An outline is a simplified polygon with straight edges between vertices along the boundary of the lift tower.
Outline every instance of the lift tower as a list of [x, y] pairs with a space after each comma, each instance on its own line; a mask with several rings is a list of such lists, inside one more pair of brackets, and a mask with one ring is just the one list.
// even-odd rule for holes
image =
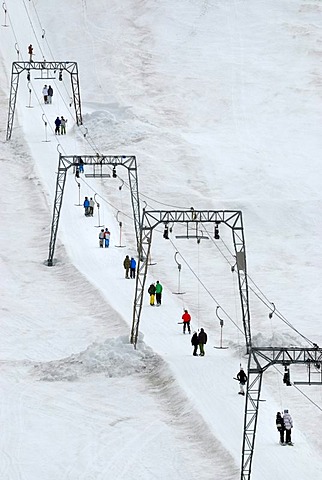
[[[187, 234], [184, 238], [190, 238], [188, 229], [189, 225], [198, 229], [198, 225], [210, 223], [215, 224], [215, 238], [219, 238], [219, 225], [223, 224], [231, 228], [235, 252], [242, 314], [242, 318], [246, 342], [247, 353], [251, 344], [250, 323], [250, 319], [246, 265], [245, 243], [243, 225], [242, 212], [229, 210], [196, 210], [192, 209], [188, 210], [156, 211], [147, 211], [143, 208], [142, 220], [140, 226], [139, 246], [138, 251], [142, 253], [139, 255], [136, 280], [136, 288], [133, 309], [133, 320], [130, 340], [136, 349], [139, 330], [140, 317], [142, 308], [144, 287], [146, 278], [153, 231], [158, 225], [164, 224], [166, 228], [169, 224], [181, 223], [187, 225]], [[195, 234], [192, 238], [196, 238]]]
[[[93, 171], [113, 166], [113, 177], [116, 177], [116, 168], [120, 166], [125, 167], [128, 171], [129, 183], [130, 187], [135, 231], [137, 241], [138, 251], [139, 251], [140, 212], [138, 185], [137, 165], [135, 156], [106, 156], [98, 154], [94, 156], [85, 155], [79, 156], [64, 156], [60, 154], [57, 174], [55, 198], [54, 203], [49, 249], [49, 253], [47, 263], [48, 266], [53, 266], [54, 262], [54, 255], [59, 221], [62, 204], [64, 189], [68, 170], [72, 167], [76, 170], [81, 164], [93, 166]], [[102, 174], [97, 174], [93, 173], [91, 177], [102, 177]]]
[[[76, 120], [77, 126], [82, 125], [81, 105], [78, 69], [76, 62], [49, 62], [45, 61], [39, 62], [28, 62], [24, 61], [12, 63], [11, 83], [9, 101], [8, 119], [7, 124], [6, 141], [10, 140], [12, 132], [15, 110], [20, 74], [26, 71], [27, 75], [27, 81], [30, 81], [32, 70], [41, 71], [41, 79], [49, 81], [48, 71], [58, 72], [59, 80], [62, 80], [63, 71], [65, 71], [70, 75], [72, 88], [74, 108], [75, 107]], [[45, 71], [48, 76], [42, 76]]]
[[[322, 349], [313, 343], [313, 347], [308, 348], [296, 347], [251, 347], [249, 352], [248, 363], [248, 377], [245, 407], [244, 426], [244, 430], [242, 452], [241, 480], [250, 480], [253, 455], [254, 451], [257, 422], [263, 373], [268, 368], [272, 365], [282, 365], [288, 369], [291, 364], [302, 364], [307, 366], [309, 376], [308, 381], [294, 382], [294, 384], [311, 385], [322, 385]], [[317, 376], [317, 381], [313, 380], [313, 376]], [[287, 385], [291, 385], [288, 378]]]

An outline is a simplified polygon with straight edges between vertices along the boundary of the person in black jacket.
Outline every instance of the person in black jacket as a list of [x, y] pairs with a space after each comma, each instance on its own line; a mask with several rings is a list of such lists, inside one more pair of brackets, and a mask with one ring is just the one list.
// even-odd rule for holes
[[60, 129], [61, 121], [59, 117], [57, 117], [55, 121], [55, 134], [56, 134], [60, 135]]
[[200, 356], [204, 356], [205, 355], [204, 346], [207, 342], [207, 335], [203, 328], [201, 328], [200, 331], [199, 336], [198, 334], [199, 346]]
[[50, 84], [48, 87], [48, 97], [47, 95], [48, 104], [52, 104], [53, 90], [53, 89]]
[[244, 388], [245, 383], [246, 385], [247, 380], [247, 376], [244, 371], [242, 367], [241, 367], [239, 372], [237, 375], [237, 379], [239, 382], [240, 388], [240, 392], [239, 390], [238, 394], [243, 395], [245, 395]]
[[284, 445], [284, 437], [285, 427], [283, 418], [280, 412], [277, 412], [276, 417], [276, 427], [280, 434], [280, 444], [283, 445]]
[[148, 291], [148, 292], [150, 296], [150, 305], [152, 306], [156, 305], [154, 304], [155, 298], [156, 288], [154, 283], [153, 283], [149, 286]]
[[198, 356], [197, 351], [199, 343], [199, 340], [197, 332], [195, 331], [193, 334], [192, 338], [191, 336], [191, 343], [194, 348], [193, 352], [193, 356]]

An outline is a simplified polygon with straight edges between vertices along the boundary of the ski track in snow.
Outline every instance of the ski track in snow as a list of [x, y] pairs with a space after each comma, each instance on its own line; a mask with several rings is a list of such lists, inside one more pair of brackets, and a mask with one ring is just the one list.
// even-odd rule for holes
[[[183, 262], [182, 288], [187, 292], [183, 299], [172, 296], [178, 281], [173, 255], [177, 249], [241, 328], [235, 280], [215, 241], [203, 242], [200, 247], [174, 239], [175, 250], [155, 231], [152, 254], [157, 264], [150, 267], [147, 282], [160, 278], [165, 288], [162, 308], [150, 310], [146, 293], [141, 320], [142, 339], [137, 352], [127, 342], [131, 324], [134, 281], [125, 282], [122, 264], [124, 254], [136, 255], [129, 191], [117, 188], [126, 175], [119, 169], [116, 183], [81, 178], [81, 198], [100, 193], [102, 223], [112, 231], [111, 249], [101, 251], [97, 244], [97, 210], [92, 220], [84, 217], [82, 207], [75, 207], [79, 194], [72, 172], [68, 173], [55, 256], [58, 264], [50, 269], [44, 265], [47, 254], [57, 168], [57, 145], [64, 154], [137, 154], [140, 190], [149, 208], [186, 207], [243, 209], [250, 275], [285, 315], [304, 334], [320, 344], [320, 271], [321, 196], [318, 154], [322, 146], [317, 129], [321, 96], [319, 56], [318, 2], [254, 2], [186, 1], [181, 4], [150, 2], [103, 3], [71, 0], [68, 7], [55, 4], [56, 14], [53, 18], [51, 1], [43, 4], [7, 1], [11, 29], [2, 29], [1, 112], [1, 135], [5, 136], [10, 65], [17, 57], [13, 47], [16, 40], [22, 53], [33, 38], [38, 61], [47, 47], [37, 42], [26, 15], [25, 6], [36, 23], [32, 6], [37, 8], [56, 58], [71, 58], [79, 61], [84, 126], [78, 129], [73, 123], [68, 82], [54, 81], [54, 105], [41, 104], [41, 83], [31, 80], [34, 109], [26, 109], [28, 94], [24, 81], [20, 83], [12, 140], [2, 144], [0, 163], [3, 232], [0, 237], [0, 263], [2, 271], [1, 348], [2, 389], [1, 412], [2, 425], [0, 477], [8, 480], [105, 479], [230, 479], [239, 478], [243, 417], [243, 404], [232, 379], [241, 363], [246, 364], [242, 335], [225, 319], [224, 338], [229, 350], [213, 350], [219, 339], [219, 326], [214, 314], [215, 304]], [[298, 479], [320, 477], [322, 441], [317, 434], [322, 415], [294, 389], [283, 386], [280, 374], [270, 369], [265, 375], [259, 419], [253, 467], [253, 478]], [[303, 340], [274, 317], [269, 321], [267, 309], [251, 295], [254, 344], [303, 344]], [[185, 305], [192, 313], [194, 330], [204, 325], [209, 335], [205, 359], [191, 357], [190, 336], [183, 337], [177, 322]], [[294, 417], [294, 449], [278, 449], [274, 415], [281, 407], [289, 407]], [[69, 118], [67, 137], [55, 137], [51, 126], [57, 114]], [[117, 211], [122, 213], [125, 249], [113, 248], [118, 242]], [[321, 405], [321, 389], [312, 386], [304, 392]], [[43, 113], [48, 122], [49, 143], [44, 142]], [[233, 265], [233, 256], [220, 243], [220, 247]], [[221, 237], [227, 245], [232, 239], [221, 229]], [[292, 375], [306, 375], [305, 369], [293, 369]]]

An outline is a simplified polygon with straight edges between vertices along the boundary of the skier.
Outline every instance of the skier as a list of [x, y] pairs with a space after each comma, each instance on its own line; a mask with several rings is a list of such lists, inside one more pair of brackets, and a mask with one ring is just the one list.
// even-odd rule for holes
[[276, 425], [278, 432], [279, 430], [280, 438], [280, 445], [284, 445], [284, 434], [285, 430], [284, 421], [282, 416], [280, 412], [277, 412], [276, 417]]
[[204, 346], [207, 342], [207, 335], [203, 328], [201, 328], [198, 336], [199, 346], [200, 356], [204, 356], [205, 355]]
[[199, 343], [199, 340], [197, 332], [195, 331], [193, 334], [192, 338], [191, 336], [191, 343], [194, 348], [193, 352], [193, 356], [198, 356], [197, 351]]
[[125, 271], [125, 278], [128, 279], [129, 279], [129, 274], [130, 266], [131, 262], [129, 257], [127, 254], [124, 260], [123, 264]]
[[154, 283], [153, 283], [149, 286], [148, 291], [148, 292], [150, 296], [150, 305], [153, 306], [154, 306], [154, 304], [156, 288]]
[[44, 85], [42, 92], [44, 100], [44, 103], [47, 104], [48, 102], [48, 90], [47, 85]]
[[135, 279], [136, 267], [136, 262], [134, 258], [132, 257], [131, 256], [130, 265], [130, 277], [131, 279]]
[[28, 52], [30, 60], [28, 61], [32, 62], [33, 60], [32, 61], [33, 51], [33, 47], [31, 43], [28, 47]]
[[156, 297], [157, 306], [161, 306], [161, 300], [163, 287], [162, 286], [159, 282], [158, 280], [156, 283], [155, 289], [155, 293]]
[[245, 385], [247, 381], [247, 377], [243, 369], [243, 367], [241, 367], [240, 370], [237, 375], [237, 379], [239, 382], [240, 388], [240, 392], [239, 390], [238, 394], [243, 395], [245, 395], [244, 389], [244, 385]]
[[85, 197], [84, 203], [83, 204], [85, 211], [85, 216], [89, 216], [89, 202], [88, 197]]
[[283, 421], [284, 423], [286, 437], [285, 435], [285, 443], [286, 445], [290, 445], [292, 446], [293, 444], [291, 440], [291, 430], [293, 427], [293, 421], [291, 416], [288, 411], [288, 409], [284, 409]]
[[48, 95], [47, 100], [48, 98], [48, 104], [52, 104], [53, 89], [50, 84], [48, 87]]
[[109, 248], [110, 238], [110, 233], [108, 229], [109, 228], [105, 228], [104, 236], [105, 242], [105, 248]]
[[188, 329], [188, 333], [191, 334], [190, 324], [191, 318], [190, 314], [188, 312], [185, 308], [184, 313], [182, 316], [183, 324], [183, 334], [185, 334], [186, 330], [187, 329]]
[[89, 201], [90, 206], [89, 209], [89, 215], [93, 217], [94, 209], [95, 202], [94, 201], [92, 197], [91, 197]]
[[101, 229], [100, 233], [99, 234], [99, 247], [102, 248], [103, 248], [103, 246], [105, 235], [104, 229]]
[[[61, 121], [59, 117], [57, 117], [55, 121], [55, 134], [56, 134], [60, 135], [60, 129]], [[45, 103], [47, 103], [46, 101]]]
[[67, 121], [62, 115], [61, 117], [61, 134], [66, 134], [66, 125]]

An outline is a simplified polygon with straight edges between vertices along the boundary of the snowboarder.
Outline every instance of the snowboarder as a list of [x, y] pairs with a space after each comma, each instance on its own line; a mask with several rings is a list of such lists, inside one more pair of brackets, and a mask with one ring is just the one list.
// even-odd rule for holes
[[182, 314], [183, 326], [183, 334], [185, 334], [187, 328], [189, 334], [191, 334], [190, 324], [191, 318], [190, 314], [187, 312], [189, 311], [185, 309], [183, 315]]
[[198, 356], [197, 351], [199, 343], [199, 340], [197, 332], [195, 331], [193, 334], [192, 338], [191, 336], [191, 343], [194, 348], [193, 352], [193, 356]]
[[136, 269], [136, 262], [134, 258], [132, 257], [131, 256], [130, 265], [130, 277], [131, 279], [135, 279]]
[[85, 197], [84, 203], [83, 204], [85, 211], [85, 216], [89, 216], [89, 202], [88, 197]]
[[33, 51], [33, 47], [31, 43], [28, 47], [29, 61], [32, 62], [33, 60], [32, 61]]
[[238, 371], [237, 377], [236, 377], [239, 382], [240, 388], [240, 392], [239, 390], [238, 394], [243, 395], [245, 395], [244, 389], [244, 385], [245, 385], [247, 381], [247, 377], [243, 369], [243, 367], [241, 367], [239, 373]]
[[155, 287], [155, 291], [157, 306], [161, 306], [161, 300], [163, 287], [162, 286], [159, 282], [160, 281], [157, 281]]
[[89, 215], [93, 217], [94, 209], [95, 202], [94, 201], [92, 197], [91, 197], [89, 201], [90, 205], [89, 210]]
[[155, 296], [156, 288], [154, 283], [153, 283], [149, 286], [148, 291], [148, 292], [150, 296], [150, 305], [153, 306], [154, 306]]
[[48, 94], [47, 101], [48, 99], [48, 104], [52, 104], [53, 89], [50, 84], [48, 87]]
[[203, 328], [201, 328], [198, 336], [199, 346], [200, 356], [204, 356], [205, 355], [204, 346], [207, 342], [207, 335]]
[[130, 266], [131, 262], [129, 257], [127, 254], [124, 260], [123, 264], [125, 271], [125, 278], [128, 279], [129, 279], [129, 274]]
[[55, 134], [61, 135], [60, 134], [60, 129], [61, 121], [59, 117], [57, 117], [55, 121]]
[[103, 248], [103, 246], [105, 235], [104, 229], [101, 229], [100, 233], [99, 231], [99, 247], [102, 248]]
[[276, 425], [278, 432], [279, 430], [280, 438], [280, 445], [284, 445], [284, 434], [285, 430], [284, 421], [282, 416], [280, 412], [277, 412], [276, 417]]
[[283, 420], [286, 433], [285, 431], [285, 444], [288, 445], [293, 445], [292, 441], [291, 440], [291, 430], [293, 427], [293, 421], [291, 415], [289, 414], [288, 409], [284, 409], [284, 410]]
[[46, 104], [48, 103], [48, 90], [47, 85], [44, 85], [42, 92], [44, 101], [45, 105]]
[[109, 248], [110, 238], [110, 230], [109, 232], [108, 228], [105, 228], [104, 236], [105, 242], [105, 248]]
[[[61, 132], [62, 136], [64, 134], [66, 134], [66, 125], [67, 121], [62, 115], [61, 117]], [[48, 103], [50, 103], [49, 101]]]

